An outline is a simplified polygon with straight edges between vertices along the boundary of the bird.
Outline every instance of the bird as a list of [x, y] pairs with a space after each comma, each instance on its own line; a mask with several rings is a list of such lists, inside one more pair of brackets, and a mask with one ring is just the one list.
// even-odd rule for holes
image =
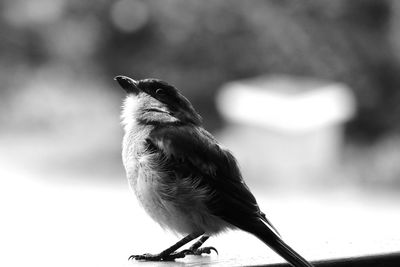
[[[223, 147], [203, 126], [201, 117], [187, 98], [180, 93], [176, 87], [162, 80], [152, 78], [135, 80], [127, 76], [119, 75], [114, 78], [127, 93], [122, 105], [121, 122], [124, 132], [122, 147], [122, 159], [128, 182], [138, 201], [151, 218], [164, 228], [184, 237], [172, 246], [156, 254], [147, 253], [129, 256], [129, 260], [152, 261], [172, 261], [190, 255], [209, 254], [213, 251], [218, 252], [214, 247], [203, 247], [203, 243], [211, 236], [229, 230], [239, 229], [249, 233], [258, 238], [293, 266], [298, 267], [309, 267], [313, 266], [282, 240], [281, 236], [259, 207], [258, 203], [243, 179], [237, 161], [230, 151]], [[177, 251], [183, 246], [196, 239], [195, 243], [187, 249]]]

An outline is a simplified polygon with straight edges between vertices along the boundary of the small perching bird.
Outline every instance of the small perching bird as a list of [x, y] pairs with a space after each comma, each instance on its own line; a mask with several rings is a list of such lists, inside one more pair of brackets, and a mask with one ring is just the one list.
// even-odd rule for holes
[[[213, 136], [202, 127], [201, 118], [190, 103], [175, 87], [157, 79], [146, 79], [137, 81], [125, 76], [118, 76], [114, 78], [127, 93], [121, 116], [125, 134], [123, 140], [123, 161], [129, 183], [146, 212], [164, 228], [186, 236], [171, 247], [157, 254], [132, 255], [129, 259], [156, 261], [172, 260], [190, 255], [200, 255], [217, 249], [210, 247], [201, 247], [209, 236], [228, 229], [241, 229], [254, 235], [294, 266], [299, 267], [308, 267], [313, 266], [284, 242], [276, 230], [260, 210], [255, 198], [243, 180], [235, 158], [215, 140]], [[197, 238], [200, 238], [188, 249], [177, 251], [180, 247]]]

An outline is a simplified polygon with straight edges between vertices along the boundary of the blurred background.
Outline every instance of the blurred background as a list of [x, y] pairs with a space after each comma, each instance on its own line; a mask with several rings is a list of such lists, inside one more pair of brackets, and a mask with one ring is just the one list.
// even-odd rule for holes
[[[154, 252], [175, 238], [167, 236], [143, 214], [128, 189], [120, 156], [122, 132], [119, 122], [119, 112], [124, 93], [112, 79], [120, 74], [138, 79], [153, 77], [165, 80], [179, 88], [191, 101], [203, 117], [205, 127], [237, 156], [247, 182], [267, 214], [292, 244], [312, 260], [392, 251], [400, 238], [396, 227], [400, 222], [400, 74], [400, 3], [394, 0], [282, 1], [269, 0], [241, 1], [148, 0], [88, 1], [66, 0], [1, 0], [0, 8], [0, 198], [2, 218], [0, 222], [0, 246], [8, 266], [21, 266], [32, 262], [47, 265], [103, 266], [128, 264], [125, 259], [134, 252]], [[230, 238], [242, 238], [239, 233], [221, 237], [220, 252]], [[247, 235], [245, 240], [264, 250], [258, 241]], [[158, 234], [165, 237], [155, 245], [152, 239]], [[146, 233], [141, 227], [148, 227], [152, 233]]]

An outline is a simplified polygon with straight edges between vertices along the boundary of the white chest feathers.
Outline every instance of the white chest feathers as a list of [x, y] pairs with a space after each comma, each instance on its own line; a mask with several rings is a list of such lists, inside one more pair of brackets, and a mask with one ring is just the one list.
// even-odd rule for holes
[[140, 203], [149, 215], [156, 221], [161, 222], [165, 220], [165, 210], [158, 192], [158, 188], [163, 174], [156, 169], [160, 163], [158, 157], [150, 152], [147, 147], [146, 140], [152, 130], [152, 126], [138, 125], [136, 118], [139, 103], [134, 96], [128, 96], [124, 102], [121, 118], [125, 133], [122, 146], [122, 157], [128, 181], [131, 188], [134, 192]]
[[[140, 203], [150, 216], [163, 227], [178, 233], [187, 234], [196, 231], [201, 231], [209, 233], [216, 233], [230, 227], [218, 217], [210, 214], [205, 204], [207, 190], [194, 187], [192, 182], [186, 183], [184, 177], [180, 177], [175, 184], [169, 184], [165, 182], [172, 179], [170, 172], [166, 172], [163, 166], [165, 164], [159, 155], [153, 153], [148, 149], [146, 140], [154, 128], [150, 125], [146, 125], [138, 124], [136, 118], [138, 106], [137, 99], [133, 96], [128, 96], [125, 100], [121, 117], [125, 132], [122, 152], [123, 162], [129, 183]], [[170, 194], [169, 198], [165, 198], [165, 191]], [[155, 144], [160, 147], [163, 144]]]

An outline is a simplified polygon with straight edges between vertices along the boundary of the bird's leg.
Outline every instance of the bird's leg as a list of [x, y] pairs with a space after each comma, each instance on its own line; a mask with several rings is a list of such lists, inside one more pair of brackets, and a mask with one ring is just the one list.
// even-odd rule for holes
[[201, 247], [206, 240], [209, 239], [210, 236], [206, 235], [203, 235], [200, 239], [193, 244], [189, 249], [182, 251], [187, 255], [200, 255], [204, 253], [206, 254], [210, 254], [213, 249], [218, 255], [218, 250], [213, 247]]
[[127, 259], [129, 260], [133, 259], [137, 260], [154, 261], [172, 261], [178, 258], [183, 258], [187, 255], [184, 250], [179, 252], [174, 252], [178, 249], [189, 242], [203, 234], [203, 232], [197, 232], [188, 235], [179, 241], [175, 244], [158, 254], [151, 254], [147, 253], [142, 255], [132, 255]]

